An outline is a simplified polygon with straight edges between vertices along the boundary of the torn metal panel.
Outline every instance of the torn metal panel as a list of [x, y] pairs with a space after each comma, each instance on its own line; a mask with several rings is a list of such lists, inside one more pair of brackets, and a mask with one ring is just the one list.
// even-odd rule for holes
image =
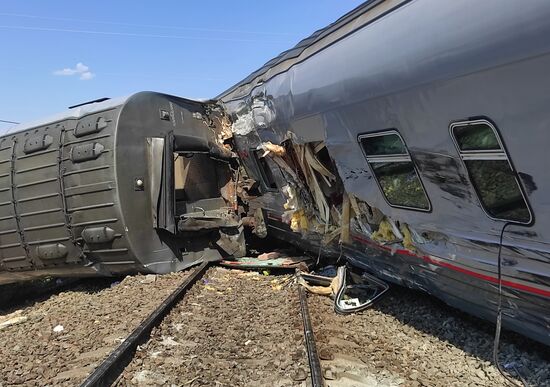
[[247, 227], [252, 227], [252, 233], [260, 238], [267, 238], [267, 227], [263, 213], [263, 209], [257, 207], [252, 216], [242, 218], [242, 224]]
[[219, 230], [220, 238], [216, 242], [217, 245], [223, 249], [226, 253], [230, 255], [238, 258], [242, 257], [246, 255], [246, 243], [243, 231], [244, 231], [242, 226], [234, 230], [221, 229]]

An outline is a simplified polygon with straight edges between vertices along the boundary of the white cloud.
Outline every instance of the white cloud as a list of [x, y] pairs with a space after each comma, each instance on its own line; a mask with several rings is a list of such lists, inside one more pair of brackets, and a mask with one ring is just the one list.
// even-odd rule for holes
[[63, 76], [68, 76], [79, 75], [79, 80], [89, 80], [95, 77], [95, 74], [90, 71], [89, 67], [79, 61], [74, 68], [65, 68], [61, 70], [54, 71], [54, 75]]
[[80, 80], [89, 80], [95, 77], [95, 74], [91, 72], [87, 71], [80, 75]]

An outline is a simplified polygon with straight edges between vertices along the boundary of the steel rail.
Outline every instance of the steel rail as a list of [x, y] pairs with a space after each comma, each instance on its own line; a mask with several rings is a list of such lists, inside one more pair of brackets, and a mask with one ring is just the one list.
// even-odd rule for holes
[[184, 295], [206, 271], [210, 262], [204, 262], [193, 272], [188, 276], [182, 284], [163, 301], [161, 305], [150, 314], [88, 377], [81, 385], [81, 387], [99, 387], [108, 386], [114, 383], [131, 360], [132, 356], [138, 345], [148, 338], [152, 329], [159, 324], [168, 313]]
[[305, 291], [302, 286], [298, 286], [298, 290], [300, 301], [300, 310], [301, 312], [304, 330], [305, 345], [306, 347], [311, 377], [311, 387], [324, 387], [325, 385], [322, 373], [322, 369], [315, 341], [313, 330], [311, 323], [307, 301], [307, 296]]

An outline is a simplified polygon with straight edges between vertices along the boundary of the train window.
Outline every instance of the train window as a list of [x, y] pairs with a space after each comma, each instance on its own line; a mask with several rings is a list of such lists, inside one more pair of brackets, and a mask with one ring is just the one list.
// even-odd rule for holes
[[362, 135], [358, 138], [368, 163], [386, 199], [390, 205], [397, 207], [426, 211], [430, 210], [431, 206], [417, 171], [403, 140], [397, 131], [393, 130], [380, 133]]
[[277, 190], [277, 187], [273, 173], [267, 161], [266, 157], [261, 157], [261, 154], [265, 151], [252, 149], [250, 151], [253, 156], [253, 158], [261, 175], [261, 184], [265, 191], [273, 191]]
[[456, 146], [467, 170], [471, 182], [485, 211], [491, 218], [522, 223], [531, 223], [532, 216], [518, 179], [495, 127], [487, 119], [463, 122], [453, 123], [450, 128]]

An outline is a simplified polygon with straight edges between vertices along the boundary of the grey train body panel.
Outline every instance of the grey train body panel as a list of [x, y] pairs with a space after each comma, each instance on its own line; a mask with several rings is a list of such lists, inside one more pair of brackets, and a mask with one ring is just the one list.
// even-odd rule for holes
[[[415, 235], [424, 236], [415, 253], [399, 247], [389, 248], [361, 235], [353, 235], [353, 244], [345, 249], [348, 260], [388, 280], [431, 293], [453, 306], [494, 322], [497, 300], [497, 257], [500, 235], [505, 222], [486, 215], [450, 134], [451, 123], [481, 118], [493, 124], [497, 129], [533, 215], [531, 225], [507, 225], [503, 238], [502, 258], [504, 326], [550, 345], [550, 180], [548, 176], [548, 129], [550, 125], [550, 40], [550, 2], [539, 0], [519, 4], [512, 0], [461, 1], [415, 0], [410, 1], [370, 1], [273, 60], [241, 82], [218, 96], [234, 120], [235, 141], [252, 176], [261, 179], [261, 173], [246, 152], [267, 141], [279, 144], [289, 140], [298, 143], [324, 141], [347, 192], [381, 211], [387, 217], [407, 225]], [[431, 204], [431, 211], [417, 211], [391, 206], [384, 197], [368, 165], [358, 140], [359, 135], [396, 129], [406, 144]], [[298, 242], [302, 238], [279, 221], [285, 199], [281, 193], [272, 193], [260, 199], [268, 214], [270, 233]], [[275, 166], [273, 172], [279, 189], [286, 183]]]
[[[47, 120], [19, 126], [17, 132], [4, 135], [0, 141], [0, 284], [26, 280], [47, 275], [58, 276], [80, 276], [109, 275], [142, 272], [161, 273], [182, 269], [205, 259], [219, 258], [218, 251], [194, 244], [165, 230], [154, 227], [151, 208], [158, 206], [151, 194], [148, 169], [147, 138], [166, 139], [171, 136], [195, 144], [208, 144], [211, 131], [202, 120], [193, 117], [194, 113], [204, 114], [204, 104], [184, 99], [151, 92], [142, 92], [126, 98], [81, 106]], [[160, 119], [161, 110], [169, 116]], [[142, 181], [142, 187], [135, 187], [138, 180]]]

